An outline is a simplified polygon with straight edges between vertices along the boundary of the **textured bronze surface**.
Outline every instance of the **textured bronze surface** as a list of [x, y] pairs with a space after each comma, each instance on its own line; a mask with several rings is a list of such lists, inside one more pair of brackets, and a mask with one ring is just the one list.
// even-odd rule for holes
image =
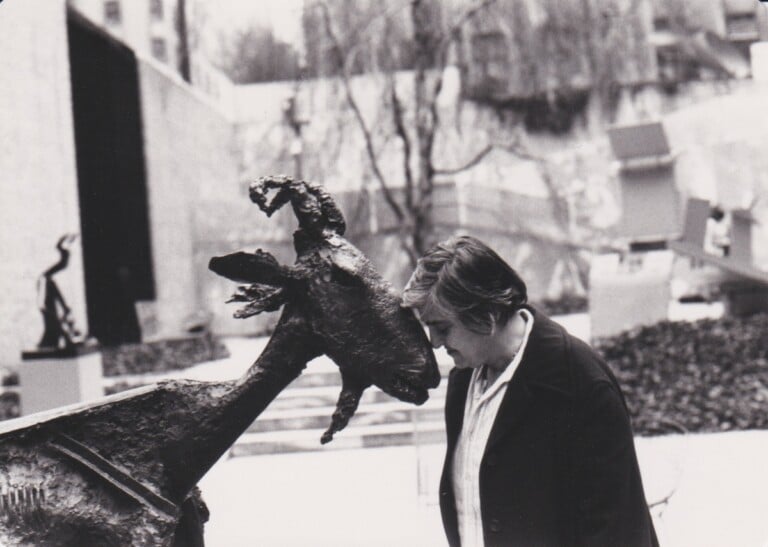
[[351, 419], [364, 389], [373, 384], [401, 400], [421, 405], [440, 378], [428, 339], [410, 311], [401, 308], [399, 296], [377, 273], [366, 258], [343, 237], [344, 219], [329, 195], [317, 186], [283, 177], [267, 177], [251, 185], [251, 198], [268, 215], [290, 202], [300, 225], [293, 238], [298, 258], [292, 266], [281, 265], [265, 251], [239, 252], [210, 260], [211, 270], [243, 284], [231, 300], [245, 304], [237, 315], [243, 317], [284, 307], [276, 329], [260, 357], [240, 379], [227, 382], [170, 381], [120, 394], [75, 408], [50, 411], [0, 424], [0, 545], [202, 545], [202, 526], [205, 510], [194, 486], [278, 394], [301, 373], [309, 360], [325, 353], [339, 366], [344, 386], [323, 442], [329, 442]]

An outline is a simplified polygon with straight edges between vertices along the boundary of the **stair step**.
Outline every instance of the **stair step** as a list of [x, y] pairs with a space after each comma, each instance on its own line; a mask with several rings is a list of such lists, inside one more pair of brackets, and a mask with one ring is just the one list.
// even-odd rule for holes
[[[331, 364], [323, 363], [320, 367], [319, 364], [310, 364], [305, 371], [288, 386], [288, 388], [331, 386], [341, 386], [341, 376], [337, 367]], [[444, 382], [447, 382], [447, 376], [453, 365], [442, 364], [438, 367]]]
[[292, 431], [277, 431], [265, 433], [244, 433], [230, 449], [229, 457], [249, 456], [282, 453], [312, 451], [351, 449], [420, 444], [437, 444], [446, 442], [443, 421], [418, 422], [418, 429], [411, 423], [396, 423], [354, 427], [346, 429], [336, 434], [333, 441], [321, 446], [320, 439], [325, 429], [308, 429]]
[[[272, 410], [280, 410], [304, 407], [335, 406], [336, 402], [341, 391], [341, 385], [308, 387], [288, 387], [268, 406]], [[390, 402], [398, 400], [375, 387], [371, 387], [365, 390], [361, 399], [361, 405]], [[447, 383], [443, 382], [437, 389], [430, 390], [430, 399], [444, 399], [445, 393], [445, 387]]]
[[[357, 427], [378, 424], [412, 422], [414, 418], [420, 421], [441, 421], [443, 416], [443, 401], [438, 398], [431, 398], [421, 406], [417, 406], [397, 401], [391, 401], [361, 405], [358, 409], [347, 427]], [[261, 432], [285, 430], [313, 429], [327, 427], [336, 405], [329, 405], [273, 410], [268, 410], [258, 417], [249, 428], [248, 432]]]
[[337, 434], [329, 445], [320, 445], [320, 438], [330, 422], [341, 388], [341, 376], [336, 366], [325, 356], [311, 362], [305, 371], [278, 396], [230, 449], [230, 456], [241, 456], [322, 450], [332, 450], [387, 446], [411, 445], [417, 442], [429, 444], [445, 442], [443, 411], [448, 374], [452, 366], [452, 361], [441, 360], [439, 367], [442, 379], [438, 388], [431, 390], [429, 398], [421, 407], [402, 402], [373, 386], [365, 390], [358, 409], [346, 428]]

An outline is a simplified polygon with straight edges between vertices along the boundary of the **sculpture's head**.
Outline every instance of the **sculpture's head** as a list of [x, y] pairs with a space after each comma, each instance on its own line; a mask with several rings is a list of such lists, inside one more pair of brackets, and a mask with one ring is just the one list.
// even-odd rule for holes
[[[241, 287], [232, 300], [247, 303], [235, 316], [246, 317], [265, 311], [273, 311], [285, 304], [306, 322], [319, 352], [327, 354], [340, 368], [344, 385], [331, 426], [323, 437], [323, 443], [331, 440], [333, 433], [342, 429], [354, 412], [364, 389], [372, 384], [398, 399], [417, 404], [423, 403], [428, 397], [428, 389], [439, 385], [439, 373], [429, 341], [412, 312], [401, 307], [400, 297], [390, 284], [383, 280], [363, 254], [342, 237], [345, 227], [344, 219], [330, 196], [317, 186], [285, 177], [266, 177], [251, 185], [251, 198], [268, 216], [290, 200], [299, 222], [299, 228], [293, 236], [298, 259], [293, 266], [280, 265], [274, 257], [260, 250], [253, 253], [240, 252], [210, 260], [210, 269], [224, 277], [247, 284]], [[270, 190], [277, 190], [271, 201], [266, 198]]]
[[78, 234], [63, 234], [57, 242], [56, 248], [61, 251], [68, 251], [78, 236]]

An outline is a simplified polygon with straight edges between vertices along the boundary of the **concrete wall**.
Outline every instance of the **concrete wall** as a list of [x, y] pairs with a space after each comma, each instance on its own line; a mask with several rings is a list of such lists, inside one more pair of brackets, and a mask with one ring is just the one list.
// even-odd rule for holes
[[212, 274], [206, 266], [212, 256], [261, 247], [288, 263], [294, 260], [288, 240], [293, 228], [290, 210], [282, 211], [269, 220], [248, 198], [249, 179], [241, 175], [235, 125], [225, 112], [210, 98], [181, 81], [177, 75], [158, 63], [140, 57], [139, 70], [154, 269], [157, 292], [154, 311], [160, 330], [158, 337], [173, 336], [181, 333], [198, 317], [210, 314], [214, 331], [224, 334], [250, 334], [261, 330], [273, 320], [268, 316], [238, 321], [230, 317], [237, 307], [224, 305], [237, 284]]
[[[64, 0], [13, 0], [0, 4], [0, 50], [2, 54], [0, 65], [0, 187], [0, 287], [4, 296], [0, 300], [0, 365], [18, 362], [21, 349], [34, 347], [42, 334], [42, 318], [37, 310], [35, 286], [38, 275], [59, 258], [54, 246], [63, 233], [80, 231], [65, 6]], [[55, 280], [73, 310], [76, 321], [81, 329], [86, 327], [81, 246], [77, 240], [68, 268], [56, 275]]]
[[216, 239], [204, 217], [199, 225], [197, 211], [205, 209], [200, 205], [216, 199], [216, 193], [233, 192], [237, 182], [236, 161], [232, 148], [232, 127], [230, 122], [201, 96], [180, 81], [174, 73], [149, 60], [139, 59], [139, 73], [147, 180], [153, 262], [157, 292], [154, 310], [160, 330], [156, 336], [172, 336], [181, 333], [193, 315], [205, 310], [204, 278], [196, 264], [196, 243], [198, 236]]

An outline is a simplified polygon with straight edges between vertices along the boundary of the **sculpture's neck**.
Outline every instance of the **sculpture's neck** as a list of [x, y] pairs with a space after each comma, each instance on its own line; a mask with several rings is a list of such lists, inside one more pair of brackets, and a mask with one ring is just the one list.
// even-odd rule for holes
[[68, 264], [70, 254], [69, 251], [60, 247], [57, 247], [60, 255], [59, 260], [55, 264], [50, 267], [43, 273], [43, 277], [49, 278], [60, 271], [64, 269]]
[[228, 400], [226, 407], [226, 413], [232, 424], [236, 424], [244, 431], [281, 391], [300, 375], [309, 361], [320, 354], [315, 340], [303, 320], [293, 315], [290, 309], [286, 309], [266, 347], [257, 360], [237, 382]]
[[257, 360], [240, 379], [232, 383], [226, 393], [217, 398], [215, 406], [209, 416], [202, 417], [197, 423], [194, 437], [199, 440], [185, 458], [188, 464], [175, 481], [181, 492], [191, 489], [275, 398], [284, 389], [302, 372], [308, 361], [320, 354], [312, 335], [303, 321], [287, 307], [266, 347]]

